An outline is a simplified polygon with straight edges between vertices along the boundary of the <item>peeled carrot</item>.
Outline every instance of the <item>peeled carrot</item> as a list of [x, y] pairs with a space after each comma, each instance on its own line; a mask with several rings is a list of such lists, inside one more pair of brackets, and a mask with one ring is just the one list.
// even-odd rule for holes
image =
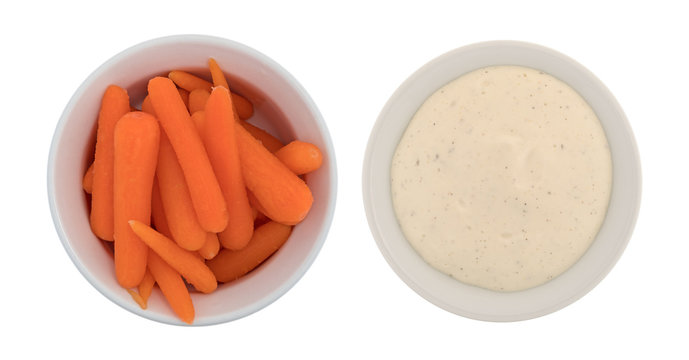
[[[253, 114], [253, 105], [247, 99], [232, 92], [232, 97], [233, 105], [237, 112], [238, 117], [244, 120], [250, 118]], [[222, 70], [213, 58], [209, 58], [209, 68], [213, 82], [214, 87], [222, 86], [231, 91], [226, 78]]]
[[149, 81], [148, 86], [149, 95], [160, 123], [175, 150], [180, 165], [183, 170], [198, 220], [202, 227], [208, 232], [220, 232], [226, 228], [228, 217], [228, 213], [223, 195], [214, 173], [203, 143], [193, 124], [185, 106], [178, 94], [175, 85], [169, 78], [155, 77]]
[[171, 235], [164, 210], [158, 184], [158, 180], [154, 178], [154, 182], [152, 190], [151, 209], [151, 216], [152, 222], [156, 230], [166, 236], [171, 237]]
[[209, 260], [215, 257], [218, 253], [220, 249], [220, 243], [217, 234], [208, 232], [207, 235], [207, 239], [204, 245], [198, 250], [198, 254], [205, 259]]
[[212, 88], [213, 84], [210, 82], [192, 74], [184, 71], [177, 70], [169, 71], [168, 78], [171, 80], [180, 88], [184, 89], [188, 91], [192, 91], [195, 89], [204, 89], [210, 92]]
[[192, 90], [189, 94], [189, 111], [192, 116], [196, 112], [204, 109], [209, 96], [210, 96], [210, 92], [205, 89], [200, 88]]
[[[172, 80], [177, 86], [190, 92], [196, 89], [204, 89], [210, 93], [214, 85], [213, 83], [187, 72], [178, 70], [173, 70], [168, 74], [168, 78]], [[251, 117], [254, 111], [253, 105], [249, 100], [242, 96], [233, 92], [232, 93], [232, 99], [240, 119], [245, 120]]]
[[237, 111], [238, 117], [243, 120], [247, 120], [253, 116], [254, 110], [253, 104], [249, 100], [242, 96], [232, 91], [232, 97], [233, 103]]
[[128, 112], [117, 123], [114, 134], [114, 171], [113, 182], [114, 236], [114, 254], [116, 277], [121, 286], [128, 288], [137, 286], [145, 275], [147, 251], [146, 245], [133, 233], [127, 222], [133, 219], [149, 224], [151, 215], [151, 197], [160, 139], [160, 132], [158, 122], [152, 115], [142, 112]]
[[180, 247], [172, 240], [153, 229], [141, 221], [131, 220], [129, 224], [131, 228], [137, 236], [168, 264], [177, 271], [191, 284], [198, 290], [204, 293], [209, 293], [214, 291], [217, 287], [217, 282], [214, 275], [206, 265], [195, 254]]
[[189, 96], [190, 92], [189, 91], [184, 89], [178, 88], [178, 92], [184, 104], [188, 111], [189, 105]]
[[143, 299], [143, 298], [137, 291], [130, 289], [125, 289], [130, 295], [132, 298], [141, 308], [145, 310], [147, 307], [147, 301]]
[[84, 191], [88, 194], [92, 194], [93, 185], [94, 165], [93, 161], [86, 171], [82, 179], [82, 187]]
[[209, 68], [213, 82], [214, 87], [222, 86], [229, 90], [230, 90], [228, 83], [221, 69], [214, 58], [209, 58], [208, 63]]
[[152, 292], [153, 288], [155, 284], [155, 279], [148, 268], [147, 269], [144, 276], [141, 282], [138, 286], [138, 292], [143, 300], [145, 305], [147, 306], [147, 302]]
[[195, 112], [194, 112], [191, 117], [193, 123], [194, 123], [195, 127], [200, 135], [200, 137], [203, 133], [203, 128], [205, 121], [205, 112], [204, 110], [200, 110]]
[[296, 140], [294, 140], [276, 152], [275, 151], [275, 156], [287, 166], [291, 170], [298, 175], [306, 174], [316, 170], [322, 165], [323, 158], [319, 148], [313, 144]]
[[142, 102], [142, 111], [150, 114], [154, 116], [155, 116], [155, 111], [151, 102], [150, 96], [147, 95]]
[[266, 210], [264, 210], [254, 195], [249, 191], [247, 191], [247, 196], [248, 198], [254, 214], [254, 226], [255, 228], [264, 224], [271, 220], [262, 212]]
[[185, 178], [174, 151], [166, 135], [162, 133], [160, 137], [160, 147], [158, 155], [158, 163], [156, 173], [162, 204], [172, 238], [178, 245], [187, 250], [194, 251], [202, 247], [206, 241], [207, 231], [199, 224]]
[[160, 288], [172, 309], [181, 320], [189, 324], [193, 322], [195, 312], [190, 294], [183, 280], [178, 272], [171, 267], [152, 250], [148, 248], [148, 267], [156, 282]]
[[125, 289], [130, 295], [135, 302], [143, 309], [147, 309], [147, 302], [152, 290], [155, 283], [155, 280], [148, 269], [147, 270], [143, 279], [137, 290], [129, 289]]
[[251, 271], [257, 267], [280, 248], [287, 240], [291, 232], [292, 227], [271, 221], [257, 228], [251, 240], [246, 247], [240, 250], [236, 251], [225, 249], [221, 250], [217, 256], [211, 260], [207, 261], [207, 265], [215, 275], [216, 279], [221, 282], [227, 282], [235, 280]]
[[251, 238], [253, 231], [253, 220], [242, 173], [235, 135], [235, 127], [234, 112], [229, 91], [224, 87], [220, 86], [214, 88], [207, 102], [205, 110], [205, 120], [202, 131], [204, 143], [214, 171], [223, 193], [228, 209], [229, 216], [228, 225], [224, 231], [218, 233], [218, 237], [222, 245], [226, 248], [236, 250], [245, 246]]
[[305, 218], [309, 211], [313, 202], [313, 196], [306, 183], [285, 166], [279, 159], [272, 154], [245, 130], [237, 121], [235, 126], [242, 173], [246, 186], [254, 195], [262, 207], [258, 209], [272, 220], [288, 225], [295, 225]]
[[258, 140], [272, 153], [274, 153], [283, 147], [284, 145], [280, 140], [266, 131], [254, 125], [247, 122], [239, 122], [252, 136]]
[[106, 89], [101, 102], [101, 106], [98, 117], [95, 151], [90, 220], [92, 230], [96, 236], [104, 240], [112, 241], [114, 236], [113, 193], [113, 169], [114, 139], [115, 125], [122, 116], [130, 111], [129, 97], [125, 90], [115, 85], [111, 85]]

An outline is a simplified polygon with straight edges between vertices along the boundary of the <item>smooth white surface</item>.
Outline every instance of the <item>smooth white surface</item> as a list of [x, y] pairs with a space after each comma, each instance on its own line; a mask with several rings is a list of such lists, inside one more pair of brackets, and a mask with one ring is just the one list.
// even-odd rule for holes
[[[112, 5], [96, 2], [6, 2], [1, 5], [0, 26], [3, 41], [0, 137], [2, 245], [0, 264], [3, 276], [2, 317], [3, 338], [0, 358], [60, 357], [77, 359], [146, 357], [185, 359], [218, 356], [226, 358], [492, 358], [499, 359], [602, 358], [687, 358], [686, 325], [689, 321], [687, 206], [689, 196], [687, 88], [689, 80], [686, 11], [675, 2], [579, 1], [575, 4], [547, 1], [417, 2], [408, 6], [397, 2], [352, 1], [340, 4], [328, 2], [187, 2], [122, 1]], [[150, 38], [181, 33], [200, 33], [225, 37], [247, 44], [277, 61], [296, 77], [313, 98], [330, 129], [337, 155], [339, 183], [337, 208], [329, 236], [313, 266], [289, 292], [265, 309], [239, 320], [216, 326], [187, 328], [157, 323], [125, 311], [97, 292], [77, 270], [62, 247], [51, 220], [46, 191], [46, 170], [50, 141], [58, 119], [75, 89], [94, 69], [118, 51]], [[536, 42], [571, 56], [595, 73], [612, 91], [624, 109], [635, 132], [643, 164], [644, 190], [641, 211], [634, 235], [618, 264], [594, 290], [569, 307], [544, 317], [517, 323], [492, 323], [466, 319], [444, 311], [421, 298], [396, 276], [379, 252], [366, 223], [361, 192], [361, 172], [365, 146], [374, 121], [395, 89], [414, 71], [434, 57], [463, 45], [499, 38]]]
[[[426, 64], [413, 74], [396, 90], [381, 112], [368, 143], [363, 168], [363, 186], [364, 202], [370, 227], [382, 252], [392, 267], [409, 286], [429, 301], [448, 311], [475, 319], [494, 321], [512, 321], [529, 319], [550, 313], [570, 304], [588, 292], [603, 278], [616, 262], [627, 244], [637, 216], [641, 194], [641, 176], [636, 144], [626, 119], [615, 98], [596, 77], [570, 57], [547, 48], [529, 43], [510, 41], [491, 41], [468, 45], [441, 55]], [[405, 238], [396, 216], [391, 195], [391, 165], [396, 150], [411, 119], [429, 96], [453, 79], [468, 72], [487, 66], [500, 64], [525, 66], [546, 72], [567, 83], [587, 101], [598, 117], [609, 143], [613, 175], [611, 192], [607, 213], [594, 242], [575, 264], [559, 276], [540, 286], [517, 292], [499, 293], [458, 282], [428, 265]]]

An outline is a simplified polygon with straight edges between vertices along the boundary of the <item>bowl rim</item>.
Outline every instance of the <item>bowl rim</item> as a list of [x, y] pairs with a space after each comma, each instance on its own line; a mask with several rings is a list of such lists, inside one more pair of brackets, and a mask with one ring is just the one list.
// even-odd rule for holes
[[[627, 245], [638, 217], [641, 201], [641, 167], [637, 144], [626, 116], [610, 91], [594, 74], [570, 57], [549, 48], [529, 42], [506, 40], [495, 40], [466, 45], [447, 52], [433, 59], [414, 72], [396, 89], [382, 109], [371, 132], [364, 157], [362, 176], [362, 187], [364, 206], [370, 230], [382, 255], [401, 280], [421, 297], [446, 311], [475, 320], [503, 322], [527, 320], [554, 312], [571, 304], [589, 292], [602, 281], [618, 261]], [[609, 211], [594, 244], [605, 242], [597, 239], [615, 230], [615, 240], [609, 240], [602, 251], [603, 245], [591, 246], [580, 260], [563, 274], [543, 285], [522, 291], [509, 293], [492, 291], [461, 283], [434, 269], [421, 258], [406, 241], [392, 209], [389, 179], [391, 157], [409, 121], [423, 101], [444, 84], [472, 70], [492, 65], [520, 65], [539, 69], [559, 78], [579, 92], [595, 110], [602, 124], [601, 108], [606, 106], [604, 127], [616, 126], [625, 142], [616, 149], [611, 142], [613, 161], [613, 187]], [[575, 283], [570, 273], [581, 272], [582, 262], [595, 263], [590, 253], [606, 251], [604, 261], [596, 259], [597, 271], [585, 279], [576, 279], [577, 288], [568, 288], [566, 282]], [[532, 63], [538, 58], [557, 63], [577, 76], [567, 81], [561, 78], [562, 73], [554, 73]], [[629, 195], [626, 212], [620, 219], [610, 214], [611, 210], [622, 211], [617, 202], [612, 208], [613, 195], [619, 198], [622, 191]], [[620, 179], [615, 158], [626, 158], [623, 171], [628, 177], [626, 186], [618, 186]], [[549, 297], [555, 300], [530, 308], [521, 302]], [[592, 99], [581, 93], [584, 86], [590, 87], [602, 100]], [[479, 299], [487, 303], [481, 306], [470, 303]], [[614, 220], [617, 229], [608, 229], [614, 226], [603, 227]], [[606, 137], [618, 136], [605, 129]], [[566, 292], [555, 296], [551, 294], [556, 290]]]
[[[47, 189], [49, 206], [54, 226], [58, 236], [71, 261], [86, 280], [98, 291], [115, 304], [141, 317], [165, 324], [185, 326], [204, 326], [220, 324], [242, 318], [260, 310], [271, 304], [291, 289], [303, 276], [313, 263], [323, 246], [330, 230], [336, 206], [338, 182], [336, 156], [332, 139], [322, 115], [312, 98], [299, 81], [281, 65], [271, 58], [249, 46], [233, 40], [217, 36], [200, 34], [178, 34], [152, 38], [138, 43], [118, 52], [93, 70], [81, 83], [72, 95], [63, 110], [55, 127], [49, 150], [47, 165]], [[305, 107], [313, 116], [314, 124], [322, 138], [324, 147], [322, 151], [327, 154], [329, 163], [327, 176], [329, 183], [324, 216], [314, 243], [304, 259], [285, 282], [253, 304], [234, 311], [206, 317], [203, 321], [195, 320], [193, 324], [186, 324], [175, 317], [171, 318], [150, 309], [142, 310], [134, 301], [123, 303], [108, 286], [102, 284], [83, 263], [76, 253], [63, 226], [64, 221], [58, 207], [56, 196], [56, 185], [54, 179], [56, 171], [56, 154], [69, 117], [78, 101], [100, 76], [123, 59], [151, 47], [167, 46], [179, 43], [208, 46], [217, 46], [234, 49], [243, 53], [248, 57], [257, 60], [275, 72], [287, 82], [304, 103]]]

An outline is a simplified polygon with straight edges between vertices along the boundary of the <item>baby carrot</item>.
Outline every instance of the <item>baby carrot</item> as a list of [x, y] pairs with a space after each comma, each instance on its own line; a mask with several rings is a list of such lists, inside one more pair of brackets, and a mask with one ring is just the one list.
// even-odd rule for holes
[[214, 58], [209, 58], [208, 63], [209, 68], [213, 82], [214, 87], [222, 86], [229, 90], [230, 90], [228, 83], [221, 69]]
[[130, 295], [132, 298], [141, 308], [145, 310], [147, 307], [147, 301], [143, 299], [143, 298], [137, 291], [130, 289], [125, 289]]
[[203, 110], [198, 110], [192, 114], [191, 118], [200, 136], [202, 136], [203, 132], [203, 128], [205, 121], [205, 111]]
[[171, 237], [171, 235], [167, 221], [163, 206], [158, 184], [158, 180], [154, 178], [154, 182], [152, 190], [151, 209], [151, 216], [152, 222], [156, 230], [166, 236]]
[[238, 117], [243, 120], [249, 119], [253, 116], [254, 110], [253, 104], [249, 100], [242, 96], [232, 91], [232, 97], [233, 103], [237, 111]]
[[104, 240], [112, 241], [114, 234], [113, 195], [113, 173], [114, 133], [116, 123], [122, 116], [130, 111], [129, 97], [125, 90], [115, 85], [110, 85], [104, 92], [99, 113], [96, 138], [94, 166], [94, 178], [93, 178], [90, 220], [92, 230], [96, 236]]
[[228, 227], [217, 235], [223, 247], [235, 250], [243, 248], [251, 238], [253, 231], [253, 219], [242, 174], [235, 136], [235, 126], [234, 113], [229, 92], [225, 87], [220, 86], [214, 88], [207, 102], [205, 110], [205, 120], [202, 131], [205, 146], [214, 171], [223, 193], [229, 214]]
[[239, 122], [252, 136], [258, 140], [272, 153], [274, 153], [283, 147], [284, 145], [281, 141], [266, 131], [248, 122]]
[[145, 275], [147, 251], [146, 245], [132, 232], [127, 221], [134, 219], [148, 224], [151, 216], [151, 198], [160, 138], [160, 132], [158, 122], [152, 115], [142, 112], [128, 112], [117, 123], [114, 134], [113, 210], [114, 214], [114, 254], [116, 277], [121, 286], [128, 288], [137, 286]]
[[153, 106], [151, 102], [150, 96], [147, 95], [142, 102], [142, 111], [150, 114], [154, 116], [155, 116], [155, 112]]
[[82, 179], [82, 187], [87, 194], [91, 194], [92, 193], [93, 185], [94, 163], [92, 162], [85, 173]]
[[190, 325], [193, 321], [195, 313], [191, 297], [185, 283], [179, 273], [171, 267], [152, 250], [148, 248], [148, 267], [156, 282], [159, 286], [170, 306], [179, 318]]
[[190, 73], [183, 71], [178, 70], [174, 70], [169, 72], [168, 77], [171, 80], [180, 88], [190, 91], [197, 89], [204, 89], [210, 92], [213, 86], [212, 83]]
[[[250, 118], [253, 114], [253, 105], [247, 99], [232, 92], [232, 97], [233, 105], [237, 112], [238, 117], [244, 120]], [[225, 76], [222, 70], [213, 58], [209, 58], [209, 68], [213, 82], [214, 87], [222, 86], [231, 91]]]
[[199, 223], [208, 232], [220, 232], [226, 228], [228, 217], [227, 209], [223, 195], [214, 173], [203, 143], [179, 95], [173, 82], [169, 79], [161, 77], [155, 77], [149, 81], [148, 86], [149, 95], [160, 123], [171, 143], [184, 174]]
[[137, 290], [130, 289], [126, 289], [134, 301], [143, 309], [147, 309], [147, 301], [152, 291], [155, 281], [151, 274], [147, 269], [143, 279]]
[[201, 255], [204, 259], [209, 260], [216, 256], [220, 249], [220, 243], [217, 234], [208, 232], [207, 235], [207, 239], [205, 243], [198, 251], [199, 255]]
[[158, 154], [158, 163], [156, 173], [161, 199], [168, 226], [173, 238], [178, 245], [187, 250], [194, 251], [202, 247], [206, 240], [207, 231], [199, 224], [185, 178], [174, 151], [166, 135], [163, 132], [160, 136], [160, 146]]
[[209, 96], [210, 96], [210, 92], [205, 89], [200, 88], [192, 90], [189, 94], [189, 111], [192, 116], [196, 112], [204, 109]]
[[[168, 74], [168, 78], [174, 82], [177, 86], [190, 92], [196, 89], [204, 89], [210, 93], [214, 85], [213, 83], [187, 72], [178, 70], [173, 70]], [[232, 100], [237, 109], [239, 118], [244, 120], [250, 118], [253, 114], [254, 110], [253, 105], [249, 100], [242, 96], [233, 92], [232, 93]]]
[[184, 104], [188, 111], [189, 105], [189, 91], [188, 91], [184, 89], [178, 88], [178, 92]]
[[180, 247], [172, 240], [163, 235], [141, 221], [135, 220], [130, 220], [129, 225], [136, 235], [168, 264], [177, 271], [191, 284], [198, 290], [204, 293], [209, 293], [214, 291], [218, 285], [214, 275], [206, 265], [195, 254]]
[[148, 268], [147, 269], [144, 276], [141, 282], [138, 286], [138, 292], [144, 302], [145, 305], [147, 305], [148, 298], [149, 298], [152, 292], [153, 288], [155, 284], [155, 279]]
[[298, 175], [306, 174], [316, 170], [322, 165], [322, 155], [318, 147], [310, 143], [309, 143], [296, 140], [291, 142], [276, 152], [275, 151], [275, 156], [287, 166], [291, 170]]
[[309, 211], [313, 202], [313, 196], [307, 184], [290, 170], [245, 130], [239, 122], [235, 122], [236, 136], [239, 151], [241, 168], [246, 187], [251, 191], [261, 205], [259, 210], [272, 220], [288, 225], [293, 225], [303, 220]]
[[221, 250], [215, 258], [207, 261], [207, 264], [219, 282], [227, 282], [232, 281], [246, 274], [257, 267], [284, 244], [290, 235], [292, 227], [271, 221], [257, 228], [254, 232], [252, 239], [243, 249], [236, 251], [225, 249]]

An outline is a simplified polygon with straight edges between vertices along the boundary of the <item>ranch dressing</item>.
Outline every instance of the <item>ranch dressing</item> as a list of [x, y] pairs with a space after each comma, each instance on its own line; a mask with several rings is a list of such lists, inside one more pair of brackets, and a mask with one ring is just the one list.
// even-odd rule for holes
[[540, 285], [561, 274], [575, 263], [592, 243], [604, 219], [610, 196], [612, 176], [611, 156], [605, 134], [593, 110], [575, 90], [551, 75], [529, 68], [517, 66], [496, 66], [479, 69], [455, 79], [438, 90], [425, 101], [411, 120], [395, 152], [391, 167], [391, 193], [397, 218], [407, 240], [428, 264], [461, 282], [496, 291], [518, 291]]

